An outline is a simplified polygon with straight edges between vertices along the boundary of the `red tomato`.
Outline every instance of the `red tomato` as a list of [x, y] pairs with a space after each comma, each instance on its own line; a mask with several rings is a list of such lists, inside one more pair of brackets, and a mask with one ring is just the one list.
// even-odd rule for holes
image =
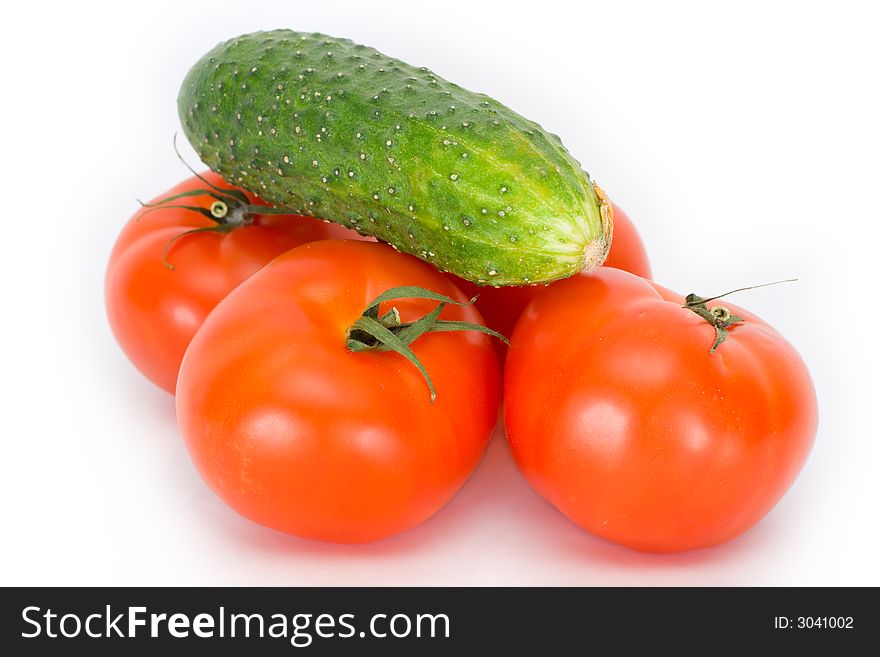
[[[227, 293], [277, 255], [291, 248], [314, 240], [357, 236], [356, 232], [317, 219], [287, 215], [255, 215], [250, 225], [244, 225], [225, 233], [204, 232], [181, 236], [184, 231], [216, 225], [213, 221], [194, 211], [177, 208], [164, 208], [142, 216], [142, 211], [133, 216], [122, 230], [111, 254], [105, 281], [105, 301], [111, 328], [119, 343], [133, 364], [149, 379], [173, 394], [180, 363], [187, 345], [207, 314]], [[162, 199], [187, 191], [207, 188], [195, 175], [167, 192]], [[171, 202], [208, 209], [216, 199], [205, 195], [184, 198]], [[202, 175], [214, 185], [229, 188], [217, 174], [209, 172]], [[163, 262], [163, 253], [171, 240], [175, 240], [168, 249], [166, 257], [173, 270]]]
[[[229, 294], [210, 314], [186, 351], [177, 387], [177, 417], [191, 457], [207, 485], [239, 513], [263, 525], [300, 536], [338, 542], [362, 542], [382, 538], [414, 526], [431, 516], [455, 493], [476, 466], [496, 422], [500, 397], [500, 374], [489, 336], [476, 332], [430, 333], [420, 337], [410, 345], [432, 378], [437, 396], [432, 404], [425, 379], [413, 365], [397, 353], [376, 351], [351, 353], [346, 346], [348, 329], [374, 299], [392, 286], [418, 285], [463, 301], [467, 298], [433, 267], [380, 243], [329, 240], [306, 245], [284, 253]], [[381, 305], [382, 315], [395, 305], [404, 322], [413, 321], [438, 306], [436, 301], [405, 299]], [[482, 318], [474, 307], [448, 306], [440, 317], [480, 323]]]
[[715, 335], [713, 326], [683, 305], [683, 297], [626, 272], [604, 267], [588, 275], [578, 275], [553, 285], [552, 292], [536, 295], [516, 327], [506, 361], [504, 402], [507, 437], [518, 465], [532, 486], [578, 525], [605, 538], [639, 550], [663, 552], [709, 547], [737, 537], [769, 512], [792, 483], [804, 463], [813, 442], [817, 425], [816, 398], [808, 371], [795, 349], [761, 319], [724, 301], [716, 301], [745, 320], [730, 326], [728, 338], [710, 355]]
[[[520, 315], [533, 297], [548, 286], [481, 287], [451, 275], [455, 283], [466, 293], [472, 297], [479, 294], [477, 305], [490, 327], [509, 337]], [[651, 278], [651, 271], [646, 252], [635, 226], [626, 214], [616, 205], [612, 203], [614, 224], [612, 244], [604, 265], [622, 269], [646, 278]]]

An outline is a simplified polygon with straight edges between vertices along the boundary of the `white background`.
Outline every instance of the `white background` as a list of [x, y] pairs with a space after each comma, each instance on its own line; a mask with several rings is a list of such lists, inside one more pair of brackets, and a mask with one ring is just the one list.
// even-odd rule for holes
[[[879, 585], [880, 431], [878, 427], [877, 284], [880, 160], [877, 20], [867, 3], [793, 3], [475, 2], [151, 2], [139, 3], [18, 3], [3, 14], [0, 176], [5, 213], [0, 217], [2, 437], [0, 584], [579, 585]], [[142, 379], [117, 348], [106, 324], [102, 298], [103, 269], [116, 233], [136, 208], [134, 198], [156, 196], [188, 175], [172, 153], [178, 87], [189, 66], [217, 42], [245, 32], [281, 26], [350, 37], [498, 99], [562, 136], [565, 144], [636, 222], [648, 247], [657, 281], [681, 292], [717, 293], [738, 286], [797, 276], [800, 282], [741, 294], [735, 300], [772, 322], [800, 350], [814, 377], [822, 416], [816, 446], [797, 484], [767, 518], [740, 539], [715, 549], [670, 556], [642, 555], [590, 537], [541, 500], [518, 475], [502, 439], [497, 435], [477, 472], [452, 502], [428, 523], [403, 535], [363, 547], [323, 544], [272, 533], [237, 516], [209, 493], [190, 464], [176, 428], [172, 398]]]

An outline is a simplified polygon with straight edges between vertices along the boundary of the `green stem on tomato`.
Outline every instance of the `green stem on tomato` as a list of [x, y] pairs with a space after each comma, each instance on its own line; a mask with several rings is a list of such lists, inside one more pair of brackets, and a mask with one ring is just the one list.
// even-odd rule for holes
[[[495, 337], [509, 344], [505, 336], [485, 326], [470, 322], [438, 319], [447, 304], [466, 306], [475, 302], [475, 297], [466, 302], [459, 302], [447, 296], [417, 286], [403, 286], [389, 289], [371, 302], [356, 321], [348, 328], [346, 340], [347, 347], [351, 352], [376, 351], [394, 351], [410, 361], [420, 372], [425, 379], [429, 389], [432, 403], [436, 398], [436, 391], [429, 374], [410, 346], [416, 339], [429, 332], [478, 331]], [[394, 305], [380, 317], [379, 308], [381, 303], [399, 299], [427, 299], [440, 302], [435, 308], [414, 322], [402, 322], [399, 312]]]
[[707, 302], [719, 299], [738, 292], [790, 282], [796, 282], [797, 278], [778, 281], [735, 289], [716, 296], [704, 298], [692, 293], [686, 296], [684, 308], [695, 313], [712, 325], [715, 331], [715, 339], [708, 353], [713, 354], [720, 345], [725, 341], [728, 336], [731, 326], [744, 322], [745, 318], [731, 313], [727, 307], [722, 305], [716, 305], [709, 308]]

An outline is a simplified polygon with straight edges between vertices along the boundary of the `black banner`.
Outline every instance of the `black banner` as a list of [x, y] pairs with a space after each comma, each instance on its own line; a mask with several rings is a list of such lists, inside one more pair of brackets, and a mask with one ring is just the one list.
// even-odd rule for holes
[[710, 654], [736, 649], [767, 650], [805, 647], [848, 652], [858, 646], [877, 645], [880, 614], [875, 589], [722, 588], [494, 588], [371, 589], [329, 588], [136, 588], [23, 588], [2, 590], [2, 644], [5, 654], [63, 654], [76, 649], [90, 655], [115, 655], [139, 652], [191, 655], [193, 650], [210, 650], [212, 654], [357, 654], [446, 655], [458, 650], [490, 646], [493, 654], [510, 649], [514, 654], [603, 653], [649, 648], [673, 654]]

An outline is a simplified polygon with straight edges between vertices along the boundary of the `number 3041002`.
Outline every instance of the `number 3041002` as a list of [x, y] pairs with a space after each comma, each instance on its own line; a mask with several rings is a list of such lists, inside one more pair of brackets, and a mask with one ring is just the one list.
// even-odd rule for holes
[[813, 628], [822, 629], [853, 629], [853, 617], [797, 617], [797, 627], [801, 629], [809, 629]]

